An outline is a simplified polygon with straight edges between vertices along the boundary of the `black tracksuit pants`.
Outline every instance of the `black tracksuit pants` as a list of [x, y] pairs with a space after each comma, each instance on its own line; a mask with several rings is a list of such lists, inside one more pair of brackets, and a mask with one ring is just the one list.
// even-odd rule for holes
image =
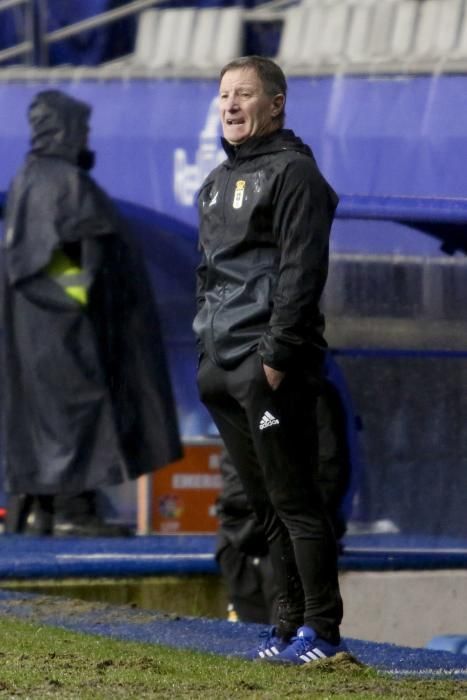
[[277, 627], [279, 635], [288, 638], [303, 624], [313, 627], [319, 636], [333, 643], [339, 642], [339, 627], [342, 617], [342, 601], [339, 590], [337, 568], [337, 544], [332, 527], [324, 509], [318, 484], [318, 455], [316, 417], [316, 385], [307, 379], [303, 371], [289, 371], [277, 390], [272, 390], [267, 381], [259, 354], [253, 353], [234, 369], [228, 370], [221, 369], [205, 356], [200, 363], [198, 381], [201, 398], [211, 414], [234, 464], [251, 505], [264, 529], [269, 543], [271, 559], [279, 590]]

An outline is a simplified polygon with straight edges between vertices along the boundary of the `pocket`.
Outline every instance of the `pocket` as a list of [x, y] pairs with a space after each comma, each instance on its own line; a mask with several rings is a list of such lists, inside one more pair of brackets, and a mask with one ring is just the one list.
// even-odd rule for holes
[[272, 387], [269, 382], [264, 369], [264, 365], [262, 357], [257, 352], [258, 363], [259, 367], [258, 370], [261, 375], [262, 381], [269, 391], [275, 394], [282, 388], [284, 383], [286, 380], [287, 374], [284, 375], [279, 385], [275, 388]]

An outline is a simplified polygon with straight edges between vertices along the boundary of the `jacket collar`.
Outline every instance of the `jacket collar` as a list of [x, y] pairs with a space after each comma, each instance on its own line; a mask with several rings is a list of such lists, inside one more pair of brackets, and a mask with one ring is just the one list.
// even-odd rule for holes
[[224, 137], [221, 137], [221, 142], [229, 160], [234, 160], [237, 158], [247, 157], [253, 153], [264, 150], [269, 151], [269, 147], [277, 141], [278, 136], [283, 134], [285, 130], [280, 129], [264, 136], [251, 137], [246, 141], [237, 146], [229, 143]]
[[222, 137], [221, 142], [230, 163], [253, 156], [271, 153], [277, 153], [278, 151], [291, 150], [301, 152], [307, 155], [311, 155], [311, 150], [291, 129], [279, 129], [269, 134], [264, 136], [253, 137], [237, 146], [231, 144]]

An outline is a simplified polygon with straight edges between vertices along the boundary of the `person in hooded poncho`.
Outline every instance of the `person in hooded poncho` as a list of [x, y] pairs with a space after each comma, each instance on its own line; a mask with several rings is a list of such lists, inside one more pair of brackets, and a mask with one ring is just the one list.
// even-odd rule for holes
[[139, 254], [121, 223], [109, 198], [88, 173], [94, 161], [88, 148], [89, 106], [56, 89], [39, 93], [31, 103], [28, 114], [32, 134], [30, 150], [7, 195], [3, 249], [3, 414], [5, 491], [11, 495], [13, 524], [10, 519], [10, 531], [21, 531], [33, 501], [39, 506], [41, 534], [52, 533], [54, 496], [78, 494], [137, 477], [180, 458], [181, 448], [173, 398], [152, 290]]

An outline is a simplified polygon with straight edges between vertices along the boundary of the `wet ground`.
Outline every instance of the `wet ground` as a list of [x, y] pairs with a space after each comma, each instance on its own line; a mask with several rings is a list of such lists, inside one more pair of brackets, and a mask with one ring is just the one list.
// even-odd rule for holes
[[128, 605], [134, 608], [154, 610], [186, 616], [195, 616], [213, 618], [226, 618], [227, 597], [222, 580], [218, 575], [197, 575], [126, 578], [83, 578], [75, 579], [3, 582], [1, 587], [10, 590], [23, 591], [45, 595], [60, 596], [90, 602], [107, 603], [113, 605]]

